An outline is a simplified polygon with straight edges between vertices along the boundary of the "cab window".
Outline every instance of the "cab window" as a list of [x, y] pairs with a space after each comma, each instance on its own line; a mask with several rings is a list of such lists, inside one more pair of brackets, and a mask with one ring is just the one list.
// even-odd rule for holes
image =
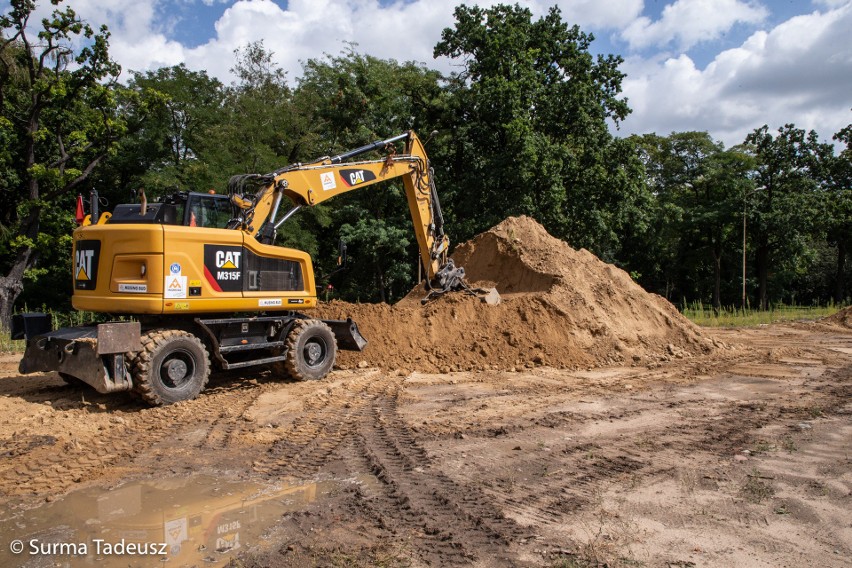
[[195, 195], [191, 194], [188, 199], [187, 207], [185, 213], [184, 224], [188, 226], [193, 226], [213, 228], [226, 228], [227, 223], [233, 216], [231, 205], [227, 196], [217, 195]]

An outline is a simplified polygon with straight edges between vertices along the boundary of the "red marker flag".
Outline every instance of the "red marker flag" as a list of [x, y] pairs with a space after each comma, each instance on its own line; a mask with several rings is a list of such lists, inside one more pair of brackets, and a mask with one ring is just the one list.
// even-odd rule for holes
[[81, 194], [78, 194], [76, 208], [75, 219], [78, 225], [82, 225], [84, 218], [85, 220], [85, 215], [83, 203], [83, 198]]

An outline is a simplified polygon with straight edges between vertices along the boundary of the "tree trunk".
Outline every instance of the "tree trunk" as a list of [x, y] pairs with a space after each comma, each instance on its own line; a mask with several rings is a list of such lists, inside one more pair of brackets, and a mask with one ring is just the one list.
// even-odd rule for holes
[[846, 243], [840, 238], [838, 245], [834, 298], [835, 304], [839, 305], [843, 302], [845, 290], [844, 287], [845, 265], [846, 251]]
[[721, 287], [721, 250], [715, 247], [713, 252], [714, 268], [714, 278], [713, 301], [713, 307], [717, 318], [721, 309], [720, 293]]
[[23, 279], [24, 273], [31, 265], [34, 255], [32, 249], [28, 248], [19, 253], [7, 276], [0, 276], [0, 330], [7, 332], [11, 329], [11, 321], [14, 310], [14, 306], [15, 302], [23, 290]]
[[384, 282], [383, 272], [380, 265], [376, 265], [376, 283], [379, 290], [380, 296], [380, 300], [382, 303], [386, 303], [386, 292]]

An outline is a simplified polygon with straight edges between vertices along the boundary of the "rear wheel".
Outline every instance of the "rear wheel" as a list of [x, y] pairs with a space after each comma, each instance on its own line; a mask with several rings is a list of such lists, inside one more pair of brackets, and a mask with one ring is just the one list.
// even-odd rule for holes
[[297, 380], [316, 380], [324, 378], [331, 370], [335, 361], [337, 348], [335, 336], [329, 327], [321, 321], [315, 320], [296, 320], [287, 337], [287, 351], [285, 363], [285, 368], [288, 375]]
[[145, 401], [152, 405], [158, 406], [195, 398], [206, 386], [210, 372], [210, 363], [207, 350], [199, 339], [190, 333], [182, 330], [152, 330], [143, 335], [142, 340], [143, 349], [135, 357], [131, 367], [134, 389]]

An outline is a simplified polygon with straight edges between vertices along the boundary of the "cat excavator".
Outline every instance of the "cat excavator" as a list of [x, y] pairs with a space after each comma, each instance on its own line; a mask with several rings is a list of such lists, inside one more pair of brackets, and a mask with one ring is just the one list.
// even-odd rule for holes
[[[13, 337], [27, 339], [27, 347], [19, 368], [22, 373], [57, 371], [68, 383], [84, 382], [102, 393], [133, 390], [150, 405], [162, 405], [195, 398], [206, 386], [212, 367], [225, 370], [265, 364], [299, 381], [325, 378], [334, 365], [337, 349], [362, 350], [367, 343], [352, 320], [318, 320], [302, 312], [317, 307], [317, 291], [311, 257], [303, 251], [274, 245], [278, 229], [302, 208], [314, 206], [341, 194], [397, 178], [402, 179], [431, 299], [449, 291], [470, 290], [464, 280], [464, 270], [447, 257], [449, 245], [431, 167], [422, 142], [412, 130], [335, 156], [289, 165], [271, 173], [232, 176], [227, 195], [179, 192], [148, 204], [143, 195], [140, 203], [117, 205], [112, 213], [99, 213], [97, 195], [92, 198], [89, 211], [73, 234], [73, 307], [78, 310], [110, 314], [117, 321], [51, 330], [49, 317], [42, 314], [20, 314], [13, 319]], [[381, 159], [358, 159], [380, 149], [386, 153]], [[399, 142], [404, 143], [404, 152], [396, 153]], [[280, 214], [284, 202], [291, 204], [288, 210]]]

